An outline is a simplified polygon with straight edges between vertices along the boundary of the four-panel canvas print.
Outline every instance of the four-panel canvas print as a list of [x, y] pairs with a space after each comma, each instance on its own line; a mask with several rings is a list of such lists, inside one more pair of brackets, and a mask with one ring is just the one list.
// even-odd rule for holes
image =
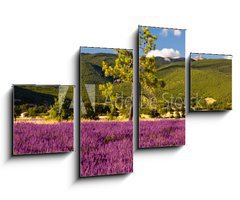
[[171, 146], [179, 146], [185, 144], [185, 30], [179, 29], [159, 28], [155, 27], [139, 26], [138, 35], [139, 33], [139, 80], [140, 88], [139, 105], [140, 109], [139, 136], [139, 148], [151, 148]]
[[232, 110], [232, 55], [203, 54], [197, 53], [191, 53], [190, 58], [190, 111], [217, 111]]
[[73, 98], [74, 86], [60, 85], [13, 85], [13, 121], [14, 119], [13, 128], [13, 155], [37, 154], [69, 152], [73, 150], [73, 121], [74, 117], [73, 106]]
[[81, 107], [80, 112], [80, 176], [82, 177], [106, 175], [121, 174], [129, 173], [133, 171], [133, 122], [132, 124], [133, 110], [132, 100], [133, 96], [133, 50], [123, 49], [91, 48], [85, 47], [81, 47], [80, 52], [80, 103]]
[[[80, 177], [88, 177], [133, 173], [133, 119], [139, 118], [138, 149], [180, 146], [185, 144], [185, 81], [186, 77], [185, 62], [185, 29], [179, 29], [143, 26], [138, 26], [138, 33], [138, 97], [139, 103], [137, 107], [139, 116], [133, 117], [133, 49], [120, 49], [92, 47], [80, 47], [80, 75], [80, 161], [79, 165]], [[74, 150], [73, 143], [74, 111], [73, 107], [74, 91], [74, 86], [70, 85], [13, 85], [13, 155], [23, 155], [70, 152]], [[190, 112], [197, 111], [223, 111], [232, 109], [232, 55], [226, 55], [191, 53], [189, 60], [189, 71], [188, 75], [189, 85], [187, 85], [189, 97], [188, 106]]]

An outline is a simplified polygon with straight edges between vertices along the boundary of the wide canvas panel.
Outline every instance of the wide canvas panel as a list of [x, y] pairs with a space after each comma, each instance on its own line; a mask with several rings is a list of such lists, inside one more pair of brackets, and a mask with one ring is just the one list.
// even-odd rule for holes
[[191, 53], [190, 68], [190, 111], [217, 111], [232, 110], [232, 56], [230, 55], [206, 54], [202, 53]]
[[80, 49], [80, 103], [81, 107], [80, 114], [80, 176], [82, 177], [106, 175], [121, 174], [129, 173], [133, 171], [133, 140], [132, 142], [133, 130], [132, 118], [133, 116], [132, 94], [133, 82], [133, 55], [132, 50], [122, 49], [94, 48], [82, 47]]
[[139, 148], [151, 148], [171, 146], [179, 146], [185, 144], [185, 30], [143, 26], [139, 26], [138, 32], [139, 34], [139, 82], [140, 88], [139, 107]]
[[48, 85], [13, 85], [13, 117], [14, 121], [13, 126], [13, 155], [37, 154], [69, 152], [73, 150], [73, 123], [74, 117], [73, 104], [74, 86]]

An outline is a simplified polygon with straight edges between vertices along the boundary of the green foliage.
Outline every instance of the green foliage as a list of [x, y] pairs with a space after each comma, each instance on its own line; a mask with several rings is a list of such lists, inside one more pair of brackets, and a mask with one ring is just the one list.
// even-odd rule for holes
[[100, 115], [104, 114], [105, 115], [111, 112], [110, 107], [108, 104], [95, 103], [94, 107], [95, 105], [95, 111], [96, 115]]
[[19, 117], [23, 112], [25, 117], [41, 117], [48, 116], [50, 108], [52, 109], [51, 112], [51, 118], [55, 117], [61, 119], [72, 119], [73, 117], [73, 109], [70, 109], [69, 107], [73, 99], [73, 90], [74, 88], [72, 86], [68, 87], [68, 90], [65, 97], [65, 100], [62, 107], [63, 107], [62, 113], [60, 118], [58, 114], [54, 114], [53, 110], [55, 110], [51, 107], [56, 107], [56, 100], [53, 99], [57, 99], [59, 94], [60, 86], [56, 85], [57, 86], [42, 86], [36, 85], [22, 86], [18, 85], [20, 86], [14, 86], [14, 118]]
[[[22, 100], [19, 102], [15, 102], [15, 105], [29, 104], [40, 105], [52, 105], [54, 102], [54, 98], [56, 98], [58, 96], [59, 92], [59, 87], [58, 85], [46, 86], [31, 85], [23, 86], [19, 86], [14, 86], [14, 99]], [[73, 98], [73, 87], [69, 87], [66, 98], [71, 99]]]
[[155, 57], [152, 56], [150, 57], [147, 56], [148, 53], [156, 48], [156, 44], [154, 43], [157, 38], [157, 37], [151, 34], [148, 28], [149, 27], [142, 27], [139, 32], [139, 47], [143, 54], [139, 59], [140, 80], [141, 92], [141, 93], [149, 98], [153, 96], [156, 92], [156, 89], [160, 87], [160, 88], [164, 88], [166, 84], [163, 79], [157, 77], [157, 70]]
[[156, 118], [160, 117], [163, 112], [162, 106], [159, 102], [160, 98], [159, 93], [162, 92], [166, 85], [165, 77], [163, 77], [159, 76], [158, 69], [159, 71], [158, 66], [161, 64], [165, 64], [165, 61], [159, 58], [157, 58], [157, 59], [153, 56], [150, 57], [146, 55], [152, 50], [155, 50], [156, 46], [155, 41], [157, 38], [157, 36], [155, 36], [150, 32], [148, 27], [142, 27], [139, 31], [139, 48], [142, 53], [142, 54], [139, 59], [140, 82], [141, 98], [141, 107], [140, 113], [149, 115], [152, 118]]
[[93, 108], [90, 102], [84, 102], [84, 107], [86, 112], [83, 112], [81, 108], [80, 114], [81, 118], [86, 119], [91, 119], [95, 120], [99, 119], [98, 115], [100, 114], [98, 113], [96, 113]]
[[[114, 87], [118, 85], [122, 85], [124, 83], [131, 84], [131, 89], [132, 91], [133, 73], [133, 58], [132, 51], [128, 50], [117, 50], [115, 51], [119, 54], [118, 55], [113, 66], [110, 65], [104, 61], [103, 61], [102, 65], [102, 69], [104, 73], [105, 77], [112, 77], [114, 78], [114, 82], [108, 82], [104, 84], [100, 84], [99, 86], [99, 90], [101, 91], [102, 96], [104, 96], [105, 100], [109, 100], [111, 105], [110, 110], [111, 110], [109, 114], [111, 120], [114, 116], [115, 117], [119, 116], [119, 111], [123, 116], [125, 110], [122, 108], [126, 108], [126, 104], [119, 108], [116, 108], [117, 101], [120, 97], [122, 95], [118, 92], [114, 91]], [[130, 113], [129, 119], [132, 119], [132, 113]], [[131, 103], [130, 107], [131, 105], [132, 107], [132, 101]], [[131, 101], [132, 99], [132, 94], [131, 97]]]
[[157, 38], [158, 37], [151, 34], [148, 27], [142, 27], [142, 29], [140, 29], [139, 40], [139, 48], [143, 51], [145, 55], [150, 51], [156, 48], [156, 44], [154, 43]]
[[48, 110], [46, 106], [31, 106], [33, 107], [29, 107], [27, 111], [28, 114], [26, 115], [30, 117], [35, 117], [41, 114], [46, 113], [47, 113]]
[[74, 116], [73, 109], [70, 108], [71, 104], [71, 101], [68, 99], [63, 100], [60, 103], [58, 99], [56, 99], [55, 98], [54, 103], [49, 111], [49, 118], [54, 119], [56, 119], [60, 121], [65, 120], [73, 119], [73, 114]]
[[[207, 59], [199, 61], [195, 61], [191, 63], [191, 110], [231, 110], [232, 106], [232, 61], [227, 59]], [[216, 101], [212, 103], [207, 103], [206, 98], [211, 98]]]
[[115, 61], [115, 65], [114, 66], [108, 65], [104, 60], [102, 63], [102, 70], [104, 71], [105, 77], [113, 77], [116, 83], [117, 82], [125, 82], [132, 83], [133, 81], [133, 58], [132, 51], [128, 50], [124, 50], [118, 49], [115, 51], [119, 54], [118, 55]]
[[[89, 102], [88, 96], [87, 92], [85, 88], [85, 84], [94, 84], [96, 85], [95, 92], [95, 103], [104, 103], [105, 101], [105, 96], [103, 96], [101, 91], [99, 89], [99, 85], [102, 84], [109, 82], [113, 83], [116, 82], [113, 77], [109, 76], [110, 77], [106, 77], [102, 68], [103, 61], [109, 65], [112, 66], [116, 65], [115, 64], [115, 60], [116, 60], [118, 56], [117, 54], [101, 53], [89, 54], [85, 53], [81, 53], [80, 56], [80, 77], [81, 85], [80, 83], [81, 88], [80, 89], [81, 97], [84, 103]], [[117, 83], [119, 84], [114, 84], [114, 89], [113, 87], [114, 92], [118, 93], [122, 93], [126, 96], [130, 96], [131, 94], [131, 83]]]
[[148, 115], [152, 118], [168, 117], [179, 118], [185, 116], [185, 63], [183, 59], [176, 61], [167, 61], [162, 58], [158, 57], [156, 58], [152, 56], [150, 58], [147, 54], [156, 47], [154, 43], [157, 37], [151, 34], [147, 27], [142, 27], [139, 31], [139, 42], [140, 56], [139, 61], [141, 96], [141, 106], [140, 113], [143, 114]]
[[15, 105], [14, 108], [14, 116], [15, 118], [19, 116], [23, 113], [25, 113], [25, 116], [28, 117], [45, 116], [49, 114], [47, 113], [49, 108], [48, 106], [38, 105], [40, 106], [36, 105], [33, 105], [23, 104], [21, 105]]

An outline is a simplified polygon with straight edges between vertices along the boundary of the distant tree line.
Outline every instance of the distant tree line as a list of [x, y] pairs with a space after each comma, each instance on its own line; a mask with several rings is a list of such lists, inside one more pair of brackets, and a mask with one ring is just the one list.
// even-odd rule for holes
[[23, 104], [15, 104], [14, 107], [14, 116], [15, 120], [17, 117], [28, 117], [32, 118], [39, 117], [44, 117], [48, 119], [55, 119], [59, 121], [64, 120], [70, 120], [74, 118], [73, 108], [71, 108], [71, 104], [72, 100], [68, 99], [64, 99], [64, 101], [60, 103], [56, 97], [54, 100], [54, 104], [52, 105], [43, 105]]

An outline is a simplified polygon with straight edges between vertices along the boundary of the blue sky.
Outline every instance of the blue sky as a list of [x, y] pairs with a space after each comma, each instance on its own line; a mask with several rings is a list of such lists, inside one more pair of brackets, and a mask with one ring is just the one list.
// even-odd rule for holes
[[79, 53], [112, 53], [116, 54], [117, 53], [113, 50], [115, 49], [109, 48], [100, 48], [96, 47], [98, 48], [94, 47], [81, 47], [81, 52]]
[[223, 55], [211, 54], [197, 53], [191, 53], [191, 58], [198, 56], [208, 59], [225, 59], [226, 57], [227, 56], [231, 56], [229, 55]]
[[[161, 50], [164, 48], [169, 49], [173, 49], [179, 51], [180, 55], [180, 57], [185, 57], [185, 30], [181, 29], [175, 29], [163, 28], [153, 27], [149, 27], [149, 31], [154, 35], [157, 36], [157, 40], [155, 41], [156, 47], [157, 50]], [[141, 27], [143, 26], [139, 26], [139, 29], [143, 28]], [[142, 52], [140, 52], [140, 55], [142, 55]]]

